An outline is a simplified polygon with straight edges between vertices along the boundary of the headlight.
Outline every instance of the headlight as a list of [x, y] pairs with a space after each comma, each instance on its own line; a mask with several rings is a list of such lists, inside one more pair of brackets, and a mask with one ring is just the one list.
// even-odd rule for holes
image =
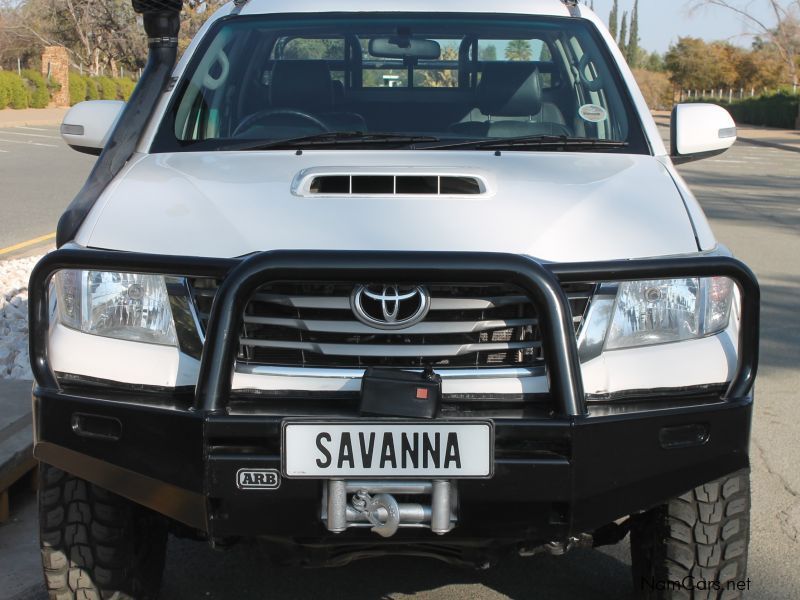
[[624, 282], [620, 282], [613, 314], [606, 341], [606, 349], [611, 350], [695, 339], [721, 332], [728, 326], [733, 292], [733, 283], [729, 278], [716, 277]]
[[157, 275], [69, 270], [56, 273], [55, 280], [59, 321], [64, 325], [82, 332], [111, 338], [165, 345], [177, 345], [174, 322], [164, 277]]

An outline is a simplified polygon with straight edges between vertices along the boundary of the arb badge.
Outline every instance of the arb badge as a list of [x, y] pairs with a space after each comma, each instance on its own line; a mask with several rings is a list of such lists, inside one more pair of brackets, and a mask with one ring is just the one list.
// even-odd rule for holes
[[280, 475], [278, 470], [274, 469], [241, 469], [237, 471], [237, 487], [240, 489], [277, 489], [280, 485]]

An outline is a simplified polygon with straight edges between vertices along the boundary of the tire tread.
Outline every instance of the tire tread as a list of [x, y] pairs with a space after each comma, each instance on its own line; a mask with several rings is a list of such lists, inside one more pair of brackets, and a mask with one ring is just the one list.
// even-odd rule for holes
[[[726, 583], [744, 581], [746, 577], [747, 557], [749, 538], [750, 500], [749, 470], [745, 469], [703, 485], [645, 513], [634, 518], [631, 534], [631, 548], [635, 591], [639, 597], [649, 600], [697, 600], [701, 599], [730, 600], [742, 598], [742, 590], [726, 588]], [[691, 589], [675, 585], [653, 586], [644, 583], [684, 581], [690, 579], [707, 582], [719, 582], [719, 589]]]
[[167, 539], [167, 524], [164, 518], [125, 499], [49, 465], [41, 464], [39, 471], [39, 502], [40, 544], [45, 581], [50, 600], [151, 600], [156, 598], [163, 572]]

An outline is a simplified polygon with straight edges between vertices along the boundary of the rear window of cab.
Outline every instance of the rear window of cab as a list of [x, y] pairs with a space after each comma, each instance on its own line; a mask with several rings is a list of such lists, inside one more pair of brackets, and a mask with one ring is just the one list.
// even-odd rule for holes
[[353, 15], [252, 16], [223, 18], [210, 29], [190, 61], [160, 128], [151, 151], [212, 150], [239, 139], [280, 140], [326, 131], [358, 131], [433, 136], [446, 140], [475, 140], [540, 134], [624, 142], [624, 152], [646, 153], [650, 152], [628, 91], [601, 37], [591, 23], [582, 19], [524, 16], [422, 14], [393, 16], [361, 14]]

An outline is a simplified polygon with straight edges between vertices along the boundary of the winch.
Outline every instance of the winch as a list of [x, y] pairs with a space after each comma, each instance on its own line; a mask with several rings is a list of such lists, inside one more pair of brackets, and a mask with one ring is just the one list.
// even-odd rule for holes
[[[409, 527], [420, 528], [430, 528], [433, 533], [442, 535], [452, 530], [457, 520], [458, 497], [455, 482], [448, 480], [414, 481], [348, 480], [335, 479], [327, 481], [323, 488], [321, 516], [328, 530], [335, 533], [341, 533], [352, 527], [370, 527], [372, 531], [383, 537], [391, 537], [401, 528]], [[408, 498], [421, 497], [422, 502], [408, 502]]]

